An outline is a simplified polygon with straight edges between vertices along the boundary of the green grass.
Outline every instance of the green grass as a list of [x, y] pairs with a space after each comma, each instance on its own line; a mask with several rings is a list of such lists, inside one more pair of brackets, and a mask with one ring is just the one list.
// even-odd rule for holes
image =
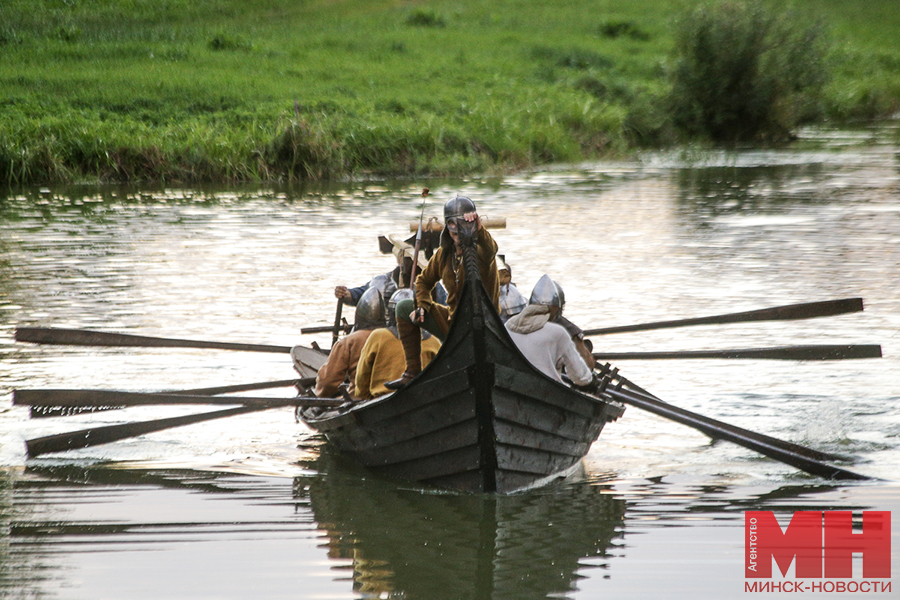
[[[346, 0], [4, 0], [0, 5], [0, 181], [7, 185], [61, 181], [210, 181], [358, 176], [370, 173], [400, 175], [488, 172], [624, 153], [641, 144], [681, 143], [664, 109], [673, 44], [672, 18], [696, 2], [685, 0], [680, 7], [664, 0], [638, 2], [505, 0], [414, 2]], [[900, 14], [894, 0], [849, 3], [844, 0], [796, 0], [795, 9], [824, 21], [834, 43], [828, 59], [834, 75], [825, 88], [825, 115], [836, 120], [868, 119], [893, 114], [900, 106]]]

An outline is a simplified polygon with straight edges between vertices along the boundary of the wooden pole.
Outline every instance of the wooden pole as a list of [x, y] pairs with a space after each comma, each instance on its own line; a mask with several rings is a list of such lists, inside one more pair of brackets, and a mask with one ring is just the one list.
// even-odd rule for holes
[[626, 326], [609, 327], [584, 330], [584, 335], [589, 336], [641, 331], [701, 325], [784, 320], [796, 320], [821, 317], [863, 311], [863, 298], [850, 298], [837, 300], [787, 305], [778, 307], [713, 316], [656, 322]]
[[806, 345], [765, 348], [654, 352], [602, 352], [592, 353], [596, 360], [647, 360], [688, 359], [754, 359], [816, 361], [875, 358], [882, 357], [881, 345]]
[[257, 352], [290, 353], [292, 347], [257, 344], [231, 343], [156, 337], [75, 329], [18, 327], [15, 333], [15, 341], [43, 344], [110, 347], [167, 347], [213, 349]]

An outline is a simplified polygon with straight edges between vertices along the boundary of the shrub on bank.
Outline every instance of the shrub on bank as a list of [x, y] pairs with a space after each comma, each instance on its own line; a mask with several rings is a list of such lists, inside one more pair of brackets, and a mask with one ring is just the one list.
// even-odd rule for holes
[[676, 30], [675, 62], [672, 74], [673, 87], [671, 97], [672, 117], [675, 124], [689, 135], [707, 137], [718, 142], [733, 142], [789, 139], [793, 128], [821, 116], [822, 91], [827, 79], [825, 41], [820, 26], [802, 26], [803, 21], [785, 13], [772, 12], [761, 4], [726, 1], [696, 7], [679, 20]]

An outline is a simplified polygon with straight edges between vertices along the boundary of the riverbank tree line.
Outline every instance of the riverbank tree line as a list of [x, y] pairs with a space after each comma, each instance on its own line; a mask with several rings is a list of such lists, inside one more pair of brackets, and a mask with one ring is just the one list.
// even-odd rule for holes
[[848, 3], [837, 0], [797, 0], [789, 11], [777, 3], [736, 0], [665, 2], [494, 0], [424, 3], [375, 0], [7, 0], [0, 5], [0, 178], [7, 186], [54, 182], [139, 181], [210, 181], [328, 179], [369, 175], [440, 175], [497, 172], [543, 164], [613, 156], [643, 148], [691, 144], [789, 144], [799, 127], [810, 124], [853, 124], [894, 116], [900, 108], [900, 15], [894, 0]]

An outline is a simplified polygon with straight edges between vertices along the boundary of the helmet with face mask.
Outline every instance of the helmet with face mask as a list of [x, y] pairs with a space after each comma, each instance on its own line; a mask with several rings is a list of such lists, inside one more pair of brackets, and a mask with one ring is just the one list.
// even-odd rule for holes
[[534, 288], [528, 302], [529, 304], [544, 305], [553, 307], [562, 308], [562, 299], [560, 293], [560, 289], [546, 273], [539, 279]]
[[463, 196], [458, 196], [445, 203], [444, 208], [444, 220], [445, 226], [441, 236], [441, 246], [448, 246], [452, 244], [452, 239], [449, 234], [451, 230], [455, 232], [457, 226], [456, 220], [461, 218], [466, 214], [476, 212], [476, 208], [474, 203], [470, 198]]
[[385, 305], [381, 291], [378, 287], [372, 286], [364, 292], [357, 303], [355, 318], [356, 322], [353, 329], [355, 331], [378, 328], [386, 326], [385, 313]]

